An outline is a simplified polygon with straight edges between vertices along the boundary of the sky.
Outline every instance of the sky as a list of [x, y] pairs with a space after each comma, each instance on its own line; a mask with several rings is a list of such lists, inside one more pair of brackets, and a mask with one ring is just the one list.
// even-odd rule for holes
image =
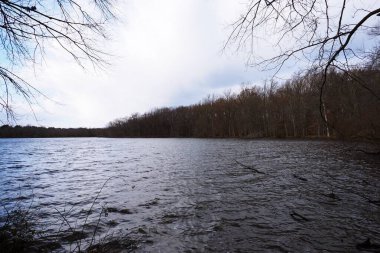
[[[243, 83], [260, 84], [271, 75], [246, 66], [247, 54], [243, 52], [238, 53], [233, 50], [222, 51], [223, 46], [230, 31], [227, 26], [235, 21], [246, 7], [244, 1], [216, 0], [125, 0], [116, 2], [118, 19], [107, 26], [109, 41], [100, 41], [99, 48], [113, 55], [107, 59], [110, 64], [101, 69], [86, 65], [85, 70], [77, 65], [69, 55], [53, 45], [48, 47], [42, 63], [32, 66], [28, 65], [18, 70], [21, 76], [46, 96], [37, 96], [38, 105], [33, 105], [33, 114], [28, 105], [21, 101], [16, 101], [14, 108], [18, 115], [17, 123], [21, 125], [34, 125], [60, 127], [104, 127], [112, 120], [128, 116], [135, 112], [142, 113], [161, 107], [172, 107], [197, 103], [210, 94], [222, 95], [226, 90], [238, 91]], [[259, 49], [263, 55], [272, 50], [263, 46]], [[294, 68], [283, 72], [284, 77], [294, 72]]]
[[114, 119], [128, 116], [135, 112], [142, 113], [158, 108], [193, 104], [199, 102], [209, 94], [221, 94], [229, 89], [233, 91], [238, 90], [242, 83], [252, 82], [263, 78], [262, 74], [245, 66], [247, 56], [233, 51], [221, 52], [228, 33], [228, 25], [236, 19], [244, 6], [233, 1], [223, 0], [185, 0], [181, 1], [171, 0], [125, 0], [117, 5], [118, 20], [108, 27], [109, 40], [101, 42], [100, 48], [113, 56], [107, 58], [110, 64], [101, 69], [87, 65], [85, 69], [77, 65], [70, 56], [58, 48], [48, 48], [41, 64], [24, 67], [20, 71], [24, 79], [46, 95], [48, 99], [41, 96], [37, 97], [38, 105], [33, 106], [34, 115], [22, 100], [13, 106], [18, 116], [17, 125], [35, 125], [59, 127], [104, 127]]

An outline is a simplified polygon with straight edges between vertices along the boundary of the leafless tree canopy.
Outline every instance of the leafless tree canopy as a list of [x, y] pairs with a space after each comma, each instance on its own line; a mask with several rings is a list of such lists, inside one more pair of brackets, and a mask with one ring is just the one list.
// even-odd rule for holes
[[[246, 12], [232, 24], [232, 28], [225, 46], [235, 46], [239, 49], [248, 47], [249, 53], [248, 65], [261, 67], [267, 70], [274, 70], [276, 74], [281, 70], [285, 63], [289, 62], [293, 63], [303, 59], [309, 63], [309, 68], [319, 68], [324, 74], [321, 81], [320, 90], [320, 112], [327, 124], [326, 111], [323, 99], [323, 90], [326, 84], [327, 73], [331, 67], [345, 72], [355, 65], [366, 62], [378, 54], [378, 40], [380, 19], [380, 1], [337, 0], [251, 0], [247, 6]], [[272, 45], [273, 49], [276, 53], [272, 56], [261, 58], [259, 53], [255, 51], [255, 42], [261, 34], [269, 35], [267, 40], [275, 41]], [[360, 49], [355, 44], [355, 38], [363, 35], [372, 38], [368, 46]], [[358, 82], [365, 86], [359, 79]], [[374, 46], [374, 50], [369, 49]]]
[[[239, 48], [248, 46], [252, 56], [248, 63], [252, 65], [258, 65], [279, 70], [286, 61], [305, 58], [316, 66], [327, 67], [333, 65], [348, 66], [353, 57], [363, 58], [369, 52], [353, 49], [351, 45], [355, 35], [363, 31], [374, 36], [378, 35], [379, 27], [375, 21], [380, 22], [380, 3], [376, 1], [369, 1], [371, 6], [366, 9], [361, 8], [362, 1], [338, 0], [302, 0], [298, 1], [292, 0], [251, 0], [246, 11], [232, 26], [232, 30], [225, 46], [235, 45]], [[269, 39], [275, 40], [273, 44], [279, 50], [277, 55], [261, 60], [256, 58], [257, 52], [254, 51], [254, 41], [264, 30], [271, 35]]]
[[83, 60], [89, 60], [96, 65], [103, 64], [104, 52], [100, 51], [95, 45], [96, 38], [105, 38], [106, 36], [104, 29], [105, 22], [114, 17], [111, 8], [111, 4], [110, 0], [90, 0], [86, 1], [66, 0], [0, 0], [0, 108], [1, 114], [5, 113], [7, 120], [14, 118], [14, 112], [12, 108], [12, 95], [19, 94], [30, 104], [34, 101], [34, 95], [39, 92], [21, 78], [14, 72], [12, 67], [18, 65], [22, 65], [28, 62], [34, 63], [42, 59], [44, 52], [44, 45], [47, 43], [55, 43], [72, 56], [77, 63], [82, 65]]

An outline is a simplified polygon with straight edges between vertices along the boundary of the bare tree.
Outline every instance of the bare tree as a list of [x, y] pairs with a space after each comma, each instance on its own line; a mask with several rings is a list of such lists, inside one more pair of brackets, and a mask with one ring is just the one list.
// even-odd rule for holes
[[[378, 46], [380, 10], [380, 1], [326, 0], [250, 0], [245, 11], [232, 25], [231, 31], [225, 46], [235, 46], [239, 51], [243, 48], [248, 49], [249, 56], [248, 65], [261, 67], [266, 70], [271, 69], [277, 74], [287, 62], [294, 64], [305, 59], [308, 64], [308, 68], [320, 69], [322, 73], [320, 89], [320, 111], [322, 117], [327, 124], [326, 108], [323, 99], [323, 91], [326, 84], [327, 74], [330, 68], [334, 68], [345, 71], [356, 65], [364, 62], [372, 54], [370, 49], [357, 47], [355, 40], [361, 36], [372, 36], [373, 40], [366, 43]], [[261, 34], [270, 34], [269, 38], [273, 41], [272, 47], [276, 53], [268, 57], [261, 57], [255, 50], [255, 41], [259, 41]]]
[[111, 0], [90, 0], [86, 1], [66, 0], [0, 0], [0, 105], [0, 113], [6, 116], [6, 121], [14, 120], [15, 115], [12, 106], [13, 96], [22, 96], [30, 106], [35, 100], [35, 94], [42, 94], [12, 70], [14, 66], [22, 66], [29, 62], [33, 64], [37, 62], [43, 58], [46, 43], [54, 43], [60, 47], [70, 55], [79, 65], [83, 66], [83, 61], [88, 60], [93, 64], [98, 66], [105, 64], [104, 57], [106, 54], [96, 47], [96, 42], [98, 38], [106, 38], [106, 34], [104, 28], [105, 23], [114, 17], [111, 8]]

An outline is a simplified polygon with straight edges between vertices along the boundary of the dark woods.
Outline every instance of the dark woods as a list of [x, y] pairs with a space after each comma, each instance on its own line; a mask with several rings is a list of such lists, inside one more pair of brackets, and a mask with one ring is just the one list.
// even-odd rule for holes
[[104, 136], [105, 131], [102, 129], [74, 128], [55, 128], [51, 127], [47, 128], [46, 127], [26, 126], [17, 126], [19, 125], [13, 127], [8, 125], [0, 126], [0, 138], [38, 138], [61, 137], [99, 137]]
[[256, 86], [243, 88], [237, 95], [227, 92], [221, 97], [209, 97], [199, 104], [185, 107], [171, 108], [163, 108], [141, 115], [135, 114], [128, 118], [116, 120], [110, 123], [108, 129], [112, 136], [123, 137], [281, 137], [326, 137], [328, 129], [332, 137], [341, 138], [380, 139], [380, 133], [380, 74], [378, 66], [373, 65], [346, 73], [335, 70], [328, 74], [328, 80], [323, 96], [326, 117], [328, 124], [326, 125], [320, 113], [320, 86], [321, 74], [311, 71], [305, 75], [299, 75], [281, 85], [274, 82], [268, 83], [261, 87]]
[[[327, 137], [329, 131], [330, 137], [339, 138], [367, 139], [376, 140], [380, 139], [380, 65], [375, 61], [364, 68], [358, 68], [345, 73], [335, 69], [328, 73], [326, 86], [323, 95], [324, 110], [321, 116], [320, 105], [320, 89], [321, 73], [314, 71], [310, 71], [306, 74], [296, 76], [281, 85], [274, 82], [267, 83], [263, 86], [255, 86], [243, 87], [238, 94], [227, 92], [221, 97], [209, 96], [200, 103], [185, 107], [157, 109], [141, 115], [135, 114], [130, 117], [113, 121], [105, 129], [66, 129], [35, 127], [17, 127], [4, 126], [0, 128], [0, 137], [148, 137], [236, 137], [241, 138], [248, 137], [274, 137], [278, 138], [295, 137]], [[328, 125], [324, 122], [322, 115], [325, 115]]]

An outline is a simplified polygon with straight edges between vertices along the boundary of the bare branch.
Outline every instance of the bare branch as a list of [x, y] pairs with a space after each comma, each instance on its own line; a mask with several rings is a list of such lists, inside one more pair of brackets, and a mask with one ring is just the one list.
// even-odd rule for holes
[[76, 61], [79, 65], [84, 66], [82, 62], [87, 59], [95, 66], [102, 66], [106, 64], [105, 58], [107, 54], [96, 47], [96, 37], [105, 38], [104, 25], [107, 20], [115, 17], [111, 10], [111, 2], [108, 0], [89, 0], [89, 7], [92, 3], [96, 8], [96, 11], [92, 10], [88, 12], [85, 7], [74, 0], [55, 0], [49, 1], [45, 0], [32, 3], [27, 0], [0, 0], [0, 49], [7, 61], [4, 65], [0, 66], [0, 109], [5, 115], [7, 121], [15, 120], [15, 113], [12, 107], [12, 95], [21, 95], [30, 107], [37, 101], [35, 95], [43, 95], [39, 91], [35, 89], [28, 83], [6, 67], [6, 65], [23, 65], [27, 62], [37, 63], [44, 53], [44, 45], [46, 41], [54, 41]]
[[[273, 50], [279, 52], [271, 56], [261, 59], [259, 53], [253, 51], [252, 41], [247, 65], [273, 71], [275, 77], [286, 63], [304, 60], [310, 64], [312, 69], [320, 69], [323, 73], [320, 86], [320, 113], [327, 126], [328, 121], [326, 111], [326, 106], [323, 100], [325, 86], [328, 72], [331, 66], [347, 70], [351, 68], [350, 62], [365, 62], [368, 58], [368, 54], [355, 49], [353, 39], [360, 31], [368, 31], [373, 36], [379, 36], [380, 25], [375, 25], [368, 20], [380, 15], [380, 6], [372, 5], [373, 10], [363, 9], [358, 9], [352, 6], [348, 7], [348, 1], [344, 0], [337, 1], [327, 0], [313, 0], [297, 1], [291, 0], [265, 1], [265, 5], [260, 5], [261, 0], [255, 0], [250, 3], [248, 10], [239, 21], [232, 24], [232, 28], [226, 43], [225, 48], [229, 45], [235, 45], [239, 50], [255, 34], [261, 34], [263, 29], [270, 30], [274, 41]], [[353, 13], [353, 18], [346, 19], [348, 9]], [[368, 88], [364, 83], [356, 80], [364, 88]], [[372, 94], [378, 99], [376, 94], [367, 89]], [[363, 13], [363, 17], [358, 16]]]

